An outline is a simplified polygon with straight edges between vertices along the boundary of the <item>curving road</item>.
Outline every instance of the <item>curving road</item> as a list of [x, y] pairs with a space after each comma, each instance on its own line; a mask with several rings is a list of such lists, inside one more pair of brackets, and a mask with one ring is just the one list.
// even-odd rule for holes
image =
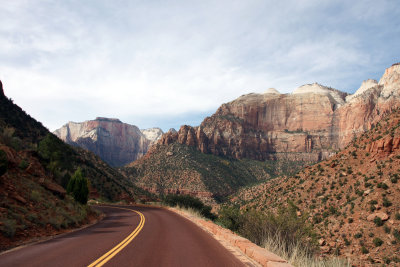
[[207, 233], [188, 220], [170, 211], [161, 208], [149, 207], [116, 207], [97, 207], [107, 215], [102, 221], [90, 227], [46, 241], [1, 254], [0, 259], [0, 266], [102, 266], [150, 266], [244, 266], [240, 261]]

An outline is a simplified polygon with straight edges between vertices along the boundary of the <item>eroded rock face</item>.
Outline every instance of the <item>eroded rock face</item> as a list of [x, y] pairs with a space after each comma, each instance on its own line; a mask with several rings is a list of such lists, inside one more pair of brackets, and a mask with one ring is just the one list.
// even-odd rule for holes
[[[103, 118], [99, 117], [94, 120], [87, 121], [80, 123], [70, 122], [54, 132], [62, 140], [69, 144], [81, 147], [93, 152], [112, 166], [123, 166], [139, 158], [145, 154], [153, 141], [146, 138], [146, 135], [141, 132], [138, 127], [124, 123], [117, 119]], [[152, 136], [155, 141], [157, 137]]]
[[283, 156], [292, 158], [296, 160], [315, 161], [326, 158], [336, 150], [343, 148], [358, 134], [369, 129], [381, 119], [383, 115], [400, 105], [400, 65], [396, 64], [386, 70], [379, 83], [374, 80], [366, 80], [353, 96], [316, 83], [302, 86], [297, 89], [291, 94], [281, 94], [275, 89], [269, 89], [263, 94], [252, 94], [244, 95], [233, 101], [222, 105], [211, 117], [207, 117], [198, 127], [182, 126], [178, 132], [168, 132], [159, 139], [159, 144], [169, 144], [176, 142], [195, 147], [205, 153], [229, 156], [236, 158], [248, 158], [260, 160], [277, 159]]
[[142, 134], [146, 137], [146, 139], [150, 140], [152, 144], [156, 142], [160, 139], [163, 134], [163, 132], [160, 128], [156, 127], [155, 128], [143, 129], [140, 130]]

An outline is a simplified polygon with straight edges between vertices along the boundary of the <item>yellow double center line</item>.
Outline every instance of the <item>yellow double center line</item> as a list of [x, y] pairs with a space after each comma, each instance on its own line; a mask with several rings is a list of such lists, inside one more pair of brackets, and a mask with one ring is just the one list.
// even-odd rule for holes
[[94, 267], [94, 266], [98, 267], [102, 266], [106, 263], [117, 254], [124, 248], [136, 237], [143, 227], [145, 222], [145, 218], [143, 214], [142, 213], [138, 211], [125, 208], [115, 207], [111, 207], [114, 208], [126, 210], [137, 213], [140, 217], [140, 221], [138, 226], [136, 227], [132, 233], [121, 242], [113, 248], [98, 259], [89, 265], [87, 266], [90, 267]]

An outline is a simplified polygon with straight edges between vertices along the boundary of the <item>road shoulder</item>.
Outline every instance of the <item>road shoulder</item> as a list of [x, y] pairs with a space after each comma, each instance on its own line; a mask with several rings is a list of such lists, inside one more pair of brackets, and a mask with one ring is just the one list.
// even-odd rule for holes
[[279, 267], [294, 267], [287, 262], [287, 261], [263, 248], [260, 247], [246, 239], [237, 235], [231, 231], [220, 226], [210, 221], [203, 219], [184, 211], [174, 208], [168, 207], [167, 209], [174, 212], [191, 221], [208, 233], [236, 257], [247, 266], [256, 266]]

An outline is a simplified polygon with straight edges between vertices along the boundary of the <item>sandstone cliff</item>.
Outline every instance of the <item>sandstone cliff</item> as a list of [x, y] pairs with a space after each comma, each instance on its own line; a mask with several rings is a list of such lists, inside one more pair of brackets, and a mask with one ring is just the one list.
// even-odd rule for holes
[[156, 127], [155, 128], [143, 129], [140, 130], [141, 132], [152, 144], [156, 142], [160, 139], [163, 134], [163, 132], [160, 128]]
[[145, 154], [151, 144], [159, 138], [161, 129], [154, 129], [144, 130], [143, 134], [138, 127], [124, 123], [117, 119], [103, 118], [99, 117], [94, 120], [87, 121], [80, 123], [70, 122], [54, 132], [58, 137], [67, 143], [72, 145], [81, 147], [93, 152], [106, 162], [113, 166], [122, 166], [131, 162], [139, 158]]
[[270, 88], [263, 94], [252, 94], [244, 95], [233, 101], [222, 105], [211, 117], [207, 117], [198, 127], [182, 126], [178, 132], [169, 132], [162, 136], [159, 143], [166, 145], [176, 142], [195, 147], [202, 152], [233, 157], [238, 159], [247, 158], [262, 160], [283, 158], [292, 160], [317, 161], [326, 158], [337, 150], [345, 147], [358, 134], [369, 129], [380, 120], [382, 116], [400, 105], [400, 64], [395, 64], [386, 70], [380, 81], [370, 80], [364, 81], [359, 89], [352, 95], [316, 83], [302, 86], [298, 88], [291, 94], [280, 94], [276, 89]]

